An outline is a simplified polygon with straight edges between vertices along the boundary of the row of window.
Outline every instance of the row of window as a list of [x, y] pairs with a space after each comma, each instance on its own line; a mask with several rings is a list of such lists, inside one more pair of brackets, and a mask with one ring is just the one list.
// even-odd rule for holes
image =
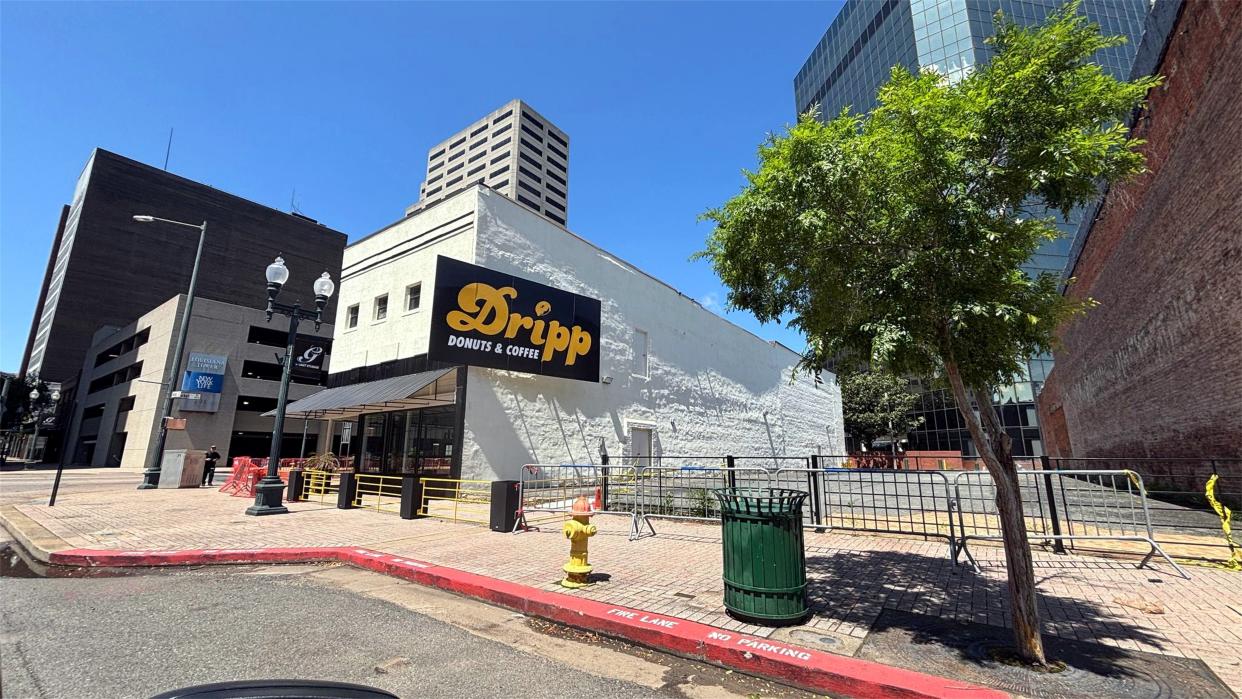
[[97, 367], [109, 361], [127, 353], [147, 343], [149, 339], [150, 329], [145, 328], [136, 334], [125, 339], [100, 352], [95, 359], [94, 366]]
[[142, 362], [140, 361], [127, 366], [95, 379], [88, 386], [88, 395], [124, 383], [132, 381], [141, 375]]
[[[417, 282], [406, 287], [405, 294], [405, 312], [417, 311], [421, 306], [421, 282]], [[374, 298], [372, 304], [371, 315], [373, 322], [380, 322], [386, 320], [389, 310], [389, 295], [385, 293]], [[346, 309], [346, 329], [356, 328], [359, 322], [360, 310], [360, 304], [353, 304]]]

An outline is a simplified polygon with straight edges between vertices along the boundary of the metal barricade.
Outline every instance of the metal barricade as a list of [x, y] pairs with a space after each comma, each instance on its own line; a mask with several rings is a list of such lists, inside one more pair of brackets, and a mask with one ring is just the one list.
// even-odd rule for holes
[[662, 456], [655, 460], [659, 464], [637, 467], [637, 494], [638, 504], [635, 537], [643, 536], [643, 527], [652, 535], [656, 534], [652, 519], [720, 522], [719, 505], [712, 491], [722, 488], [764, 488], [773, 486], [772, 479], [776, 471], [758, 466], [736, 466], [735, 457], [696, 457]]
[[950, 559], [955, 552], [957, 535], [953, 514], [955, 503], [948, 476], [941, 471], [929, 471], [827, 467], [802, 469], [784, 468], [777, 472], [775, 482], [776, 487], [807, 489], [812, 493], [804, 509], [804, 527], [817, 530], [836, 529], [942, 538], [946, 540]]
[[[1127, 470], [1079, 470], [1041, 471], [1019, 470], [1018, 478], [1028, 536], [1057, 544], [1077, 540], [1102, 540], [1140, 542], [1150, 547], [1137, 567], [1145, 567], [1152, 557], [1159, 554], [1184, 578], [1190, 577], [1155, 541], [1143, 481], [1137, 473]], [[994, 480], [986, 471], [959, 472], [954, 481], [959, 537], [953, 556], [955, 563], [963, 553], [974, 568], [980, 568], [968, 547], [969, 540], [1002, 540]]]
[[335, 503], [340, 484], [339, 474], [332, 472], [312, 470], [303, 471], [302, 482], [302, 492], [299, 500], [306, 501], [314, 500], [322, 503], [331, 501]]
[[630, 538], [637, 538], [639, 503], [636, 467], [629, 465], [527, 464], [521, 468], [519, 486], [519, 509], [514, 531], [537, 530], [540, 523], [563, 520], [578, 497], [586, 497], [593, 509], [593, 514], [621, 515], [631, 517]]
[[370, 509], [382, 512], [399, 513], [404, 479], [400, 476], [371, 474], [357, 474], [355, 481], [355, 491], [353, 505], [358, 508]]
[[441, 478], [420, 478], [422, 496], [418, 511], [421, 515], [456, 522], [468, 522], [486, 526], [490, 525], [491, 481]]

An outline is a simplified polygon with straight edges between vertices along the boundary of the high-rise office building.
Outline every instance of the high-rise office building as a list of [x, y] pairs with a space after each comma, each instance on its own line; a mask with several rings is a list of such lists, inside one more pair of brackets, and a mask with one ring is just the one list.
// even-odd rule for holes
[[[931, 66], [951, 79], [958, 79], [989, 58], [993, 49], [984, 42], [994, 33], [994, 14], [999, 11], [1022, 27], [1037, 24], [1064, 3], [1059, 0], [848, 0], [794, 78], [795, 107], [800, 115], [818, 104], [821, 120], [831, 119], [848, 106], [854, 112], [867, 112], [876, 105], [876, 92], [889, 78], [892, 67], [898, 64], [913, 72]], [[1037, 456], [1044, 453], [1034, 401], [1052, 364], [1051, 354], [1031, 358], [1016, 382], [999, 388], [995, 397], [1000, 418], [1013, 439], [1017, 456]], [[1128, 79], [1151, 0], [1083, 0], [1079, 10], [1098, 24], [1104, 34], [1127, 36], [1127, 43], [1100, 51], [1094, 59], [1115, 77]], [[924, 425], [908, 436], [911, 450], [974, 450], [948, 391], [926, 388], [916, 412], [925, 418]], [[1057, 217], [1057, 225], [1066, 235], [1043, 245], [1024, 267], [1028, 273], [1062, 274], [1082, 213], [1074, 210], [1068, 218]]]
[[[198, 240], [197, 231], [161, 223], [140, 223], [133, 220], [135, 213], [192, 223], [208, 220], [197, 290], [198, 297], [256, 308], [265, 307], [264, 270], [278, 252], [284, 256], [290, 268], [312, 280], [325, 270], [338, 279], [346, 236], [302, 215], [282, 212], [101, 149], [94, 150], [78, 180], [71, 203], [63, 208], [44, 277], [24, 355], [21, 373], [35, 373], [48, 382], [76, 379], [96, 332], [105, 326], [122, 327], [188, 288]], [[329, 302], [329, 313], [335, 308], [335, 300]]]
[[407, 209], [407, 215], [436, 204], [454, 194], [476, 184], [484, 184], [563, 226], [567, 224], [568, 164], [569, 139], [566, 134], [521, 100], [512, 100], [430, 149], [428, 155], [426, 177], [420, 188], [420, 200]]

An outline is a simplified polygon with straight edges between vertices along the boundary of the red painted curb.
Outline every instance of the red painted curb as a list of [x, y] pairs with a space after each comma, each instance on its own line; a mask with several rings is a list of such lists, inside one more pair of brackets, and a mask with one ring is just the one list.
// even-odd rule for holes
[[52, 564], [97, 567], [161, 566], [224, 563], [280, 563], [337, 561], [497, 604], [506, 608], [665, 651], [809, 689], [864, 699], [964, 698], [997, 699], [1011, 695], [993, 689], [724, 630], [704, 624], [608, 604], [572, 595], [544, 590], [364, 548], [324, 547], [273, 549], [220, 549], [165, 551], [113, 551], [74, 549], [51, 553]]

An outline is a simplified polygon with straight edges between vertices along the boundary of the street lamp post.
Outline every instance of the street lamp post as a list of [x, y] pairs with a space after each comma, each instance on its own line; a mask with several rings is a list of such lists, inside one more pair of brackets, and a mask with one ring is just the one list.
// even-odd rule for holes
[[[33, 438], [28, 447], [26, 456], [27, 466], [33, 459], [34, 453], [36, 449], [41, 423], [44, 418], [46, 411], [46, 407], [42, 406], [36, 408], [35, 406], [41, 395], [37, 389], [33, 389], [29, 395], [32, 407], [32, 412], [34, 419], [34, 431]], [[51, 404], [54, 406], [60, 399], [60, 395], [59, 391], [55, 390], [50, 395]]]
[[161, 222], [200, 230], [198, 244], [188, 289], [185, 310], [180, 322], [177, 339], [170, 372], [164, 385], [167, 390], [161, 415], [157, 443], [154, 451], [148, 459], [148, 466], [144, 473], [144, 480], [137, 489], [153, 489], [158, 487], [162, 463], [162, 456], [167, 440], [167, 424], [171, 415], [177, 378], [180, 374], [183, 350], [192, 314], [197, 278], [203, 250], [207, 223], [193, 224], [145, 215], [134, 215], [132, 220], [143, 223]]
[[316, 330], [320, 329], [324, 308], [336, 288], [327, 271], [313, 283], [316, 311], [303, 310], [298, 302], [288, 304], [278, 303], [275, 299], [290, 275], [282, 257], [278, 256], [266, 271], [268, 298], [266, 312], [268, 323], [275, 312], [288, 316], [290, 320], [285, 353], [281, 361], [282, 373], [266, 476], [256, 486], [255, 503], [244, 512], [248, 515], [257, 516], [288, 513], [287, 508], [282, 503], [282, 495], [285, 487], [278, 474], [281, 445], [283, 440], [285, 414], [298, 326], [302, 320], [314, 321]]

